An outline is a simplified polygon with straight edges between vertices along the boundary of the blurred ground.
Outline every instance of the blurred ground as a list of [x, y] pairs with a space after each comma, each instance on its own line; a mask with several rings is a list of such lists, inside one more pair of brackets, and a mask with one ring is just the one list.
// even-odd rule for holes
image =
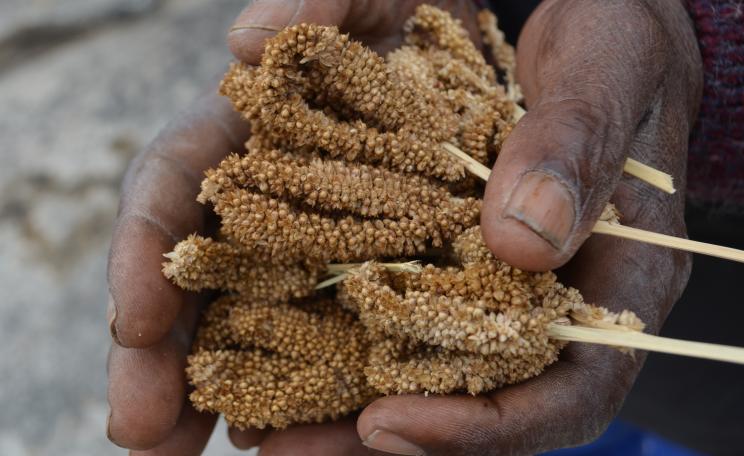
[[[105, 271], [110, 231], [116, 210], [118, 186], [128, 161], [178, 111], [184, 108], [224, 67], [229, 58], [223, 42], [226, 30], [246, 0], [1, 0], [0, 5], [0, 227], [0, 443], [0, 455], [94, 455], [125, 454], [105, 440], [105, 361], [108, 348]], [[223, 429], [211, 443], [207, 455], [237, 455], [227, 444]]]

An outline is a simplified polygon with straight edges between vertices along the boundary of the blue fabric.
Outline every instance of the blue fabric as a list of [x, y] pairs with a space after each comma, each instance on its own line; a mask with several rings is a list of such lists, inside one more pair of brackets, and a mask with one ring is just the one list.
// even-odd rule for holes
[[558, 450], [542, 454], [545, 456], [592, 456], [596, 455], [607, 456], [702, 456], [702, 454], [682, 447], [653, 434], [619, 421], [614, 421], [600, 438], [589, 444], [580, 447]]

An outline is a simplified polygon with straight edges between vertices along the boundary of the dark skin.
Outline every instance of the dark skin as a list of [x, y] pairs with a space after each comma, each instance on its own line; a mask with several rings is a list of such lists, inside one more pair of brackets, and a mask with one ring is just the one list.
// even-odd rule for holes
[[[486, 189], [482, 222], [485, 239], [496, 256], [526, 270], [558, 269], [561, 280], [580, 289], [588, 301], [616, 310], [628, 308], [642, 316], [649, 332], [656, 333], [685, 286], [691, 265], [688, 254], [600, 235], [590, 236], [592, 226], [608, 200], [618, 205], [625, 225], [685, 237], [683, 214], [687, 139], [695, 118], [701, 90], [702, 71], [694, 33], [680, 0], [548, 0], [533, 14], [521, 34], [518, 47], [518, 73], [529, 111], [505, 144]], [[109, 314], [113, 340], [109, 361], [110, 439], [143, 455], [200, 455], [217, 417], [196, 413], [186, 400], [187, 387], [183, 371], [199, 311], [210, 298], [184, 292], [167, 281], [160, 272], [161, 254], [191, 232], [211, 233], [215, 226], [210, 208], [194, 202], [203, 171], [232, 151], [240, 151], [248, 128], [213, 90], [170, 124], [134, 162], [124, 180], [121, 206], [112, 244], [109, 268]], [[646, 355], [627, 356], [604, 346], [570, 344], [542, 376], [480, 396], [397, 396], [378, 399], [357, 415], [333, 424], [295, 426], [283, 431], [230, 430], [230, 438], [239, 449], [260, 445], [261, 456], [369, 454], [369, 448], [404, 454], [528, 454], [586, 442], [598, 436], [618, 411]], [[238, 60], [258, 64], [264, 40], [274, 32], [263, 30], [306, 21], [336, 25], [381, 53], [400, 45], [400, 27], [420, 1], [255, 1], [240, 16], [227, 41]], [[672, 174], [679, 192], [669, 196], [621, 173], [628, 155]], [[459, 17], [476, 38], [475, 9], [471, 1], [443, 1], [438, 4]]]

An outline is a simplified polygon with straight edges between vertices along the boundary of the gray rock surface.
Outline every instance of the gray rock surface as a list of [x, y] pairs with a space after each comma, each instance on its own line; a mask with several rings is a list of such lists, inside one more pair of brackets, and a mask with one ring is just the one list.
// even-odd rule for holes
[[[126, 453], [110, 444], [103, 435], [107, 413], [105, 363], [109, 340], [105, 318], [106, 291], [105, 278], [107, 250], [118, 198], [118, 186], [128, 161], [176, 112], [186, 107], [225, 66], [230, 57], [224, 45], [224, 33], [246, 0], [2, 0], [0, 8], [0, 252], [0, 455], [113, 455]], [[226, 442], [223, 425], [206, 453], [214, 455], [239, 454]]]
[[109, 20], [140, 13], [146, 12], [162, 2], [158, 0], [18, 0], [4, 0], [0, 5], [0, 40], [4, 39], [29, 28], [44, 28], [69, 25], [98, 20]]

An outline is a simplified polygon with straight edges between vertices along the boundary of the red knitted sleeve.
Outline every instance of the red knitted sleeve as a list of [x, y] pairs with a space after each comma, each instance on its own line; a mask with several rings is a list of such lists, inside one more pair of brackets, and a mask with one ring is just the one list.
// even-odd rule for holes
[[718, 212], [744, 214], [744, 3], [740, 0], [688, 0], [688, 8], [695, 25], [704, 66], [704, 92], [698, 119], [691, 136], [688, 164], [688, 198], [691, 203], [712, 209]]

